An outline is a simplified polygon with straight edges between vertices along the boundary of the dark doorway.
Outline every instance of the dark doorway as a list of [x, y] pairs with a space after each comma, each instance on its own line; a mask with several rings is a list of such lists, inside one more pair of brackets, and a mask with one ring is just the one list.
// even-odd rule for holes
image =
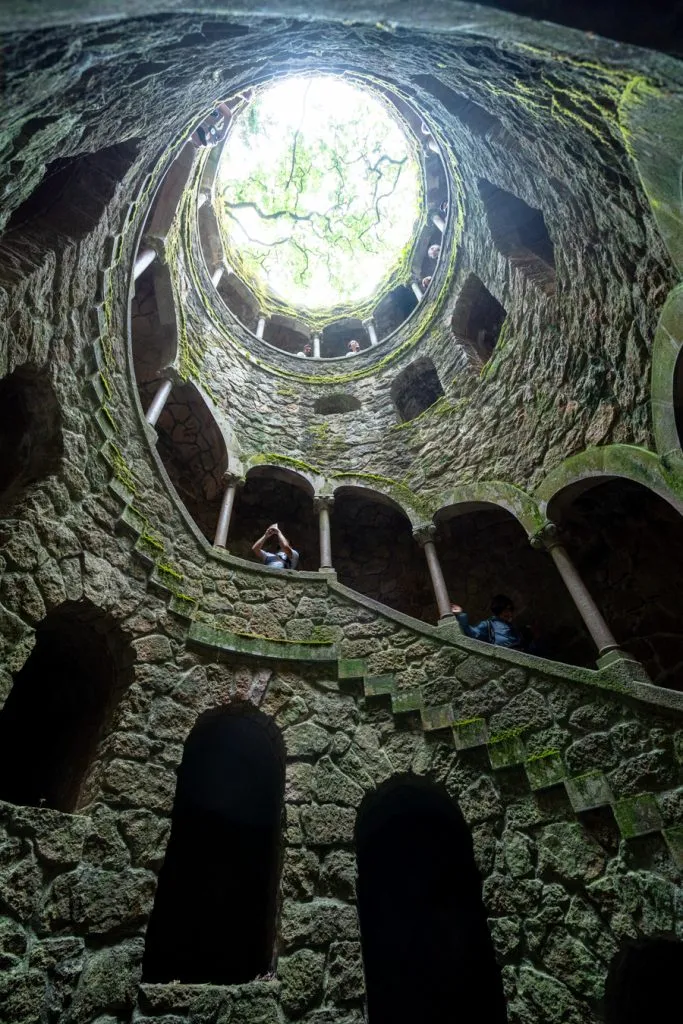
[[[228, 539], [229, 553], [262, 564], [252, 552], [252, 545], [265, 531], [268, 526], [276, 522], [299, 556], [298, 570], [316, 571], [320, 567], [318, 522], [313, 503], [313, 488], [305, 479], [292, 471], [275, 466], [263, 466], [253, 467], [247, 474], [245, 486], [238, 491]], [[264, 547], [273, 553], [278, 547], [272, 541]]]
[[249, 705], [206, 713], [188, 736], [179, 771], [171, 833], [148, 930], [142, 978], [154, 982], [235, 984], [247, 981], [271, 970], [273, 961], [280, 852], [279, 847], [284, 784], [284, 751], [281, 737], [272, 720]]
[[444, 394], [436, 369], [431, 359], [427, 357], [421, 357], [416, 360], [397, 376], [391, 387], [391, 396], [401, 421], [405, 422], [415, 418], [441, 398]]
[[62, 439], [59, 407], [54, 390], [46, 372], [24, 366], [18, 368], [0, 382], [0, 510], [5, 510], [18, 500], [27, 486], [57, 471], [62, 457]]
[[358, 905], [370, 1024], [463, 1024], [474, 1020], [481, 1024], [502, 1024], [507, 1020], [500, 972], [495, 959], [481, 894], [481, 881], [474, 861], [471, 835], [458, 808], [443, 788], [408, 775], [387, 782], [361, 804], [356, 829], [358, 876]]
[[669, 503], [644, 486], [626, 479], [592, 477], [566, 489], [549, 503], [549, 516], [565, 528], [565, 543], [571, 558], [602, 613], [618, 643], [642, 663], [654, 684], [683, 690], [683, 596], [680, 588], [683, 575], [683, 518]]
[[506, 310], [486, 288], [476, 275], [470, 273], [465, 281], [455, 306], [452, 321], [452, 330], [455, 337], [480, 363], [486, 363], [492, 355], [500, 334], [501, 329], [506, 317]]
[[399, 327], [410, 315], [417, 305], [417, 299], [411, 288], [404, 285], [398, 285], [387, 294], [380, 302], [374, 312], [374, 319], [378, 338], [382, 340]]
[[680, 1012], [681, 989], [681, 977], [683, 973], [683, 943], [662, 938], [630, 946], [617, 955], [611, 966], [606, 985], [605, 1016], [606, 1024], [652, 1024], [676, 1019]]
[[477, 184], [484, 205], [493, 243], [502, 255], [531, 282], [548, 294], [554, 293], [556, 281], [553, 243], [549, 236], [542, 211], [529, 206], [525, 201], [481, 178]]
[[127, 674], [117, 670], [111, 647], [116, 635], [112, 622], [87, 603], [67, 603], [48, 615], [37, 627], [35, 646], [24, 666], [14, 677], [14, 683], [0, 716], [0, 798], [16, 804], [48, 807], [63, 811], [72, 811], [80, 805], [84, 779], [113, 710], [125, 686]]

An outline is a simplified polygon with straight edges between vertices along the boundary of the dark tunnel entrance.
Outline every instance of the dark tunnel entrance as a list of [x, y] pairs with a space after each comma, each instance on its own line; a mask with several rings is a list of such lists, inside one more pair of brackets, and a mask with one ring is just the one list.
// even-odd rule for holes
[[443, 788], [411, 776], [390, 779], [361, 805], [356, 826], [358, 877], [358, 904], [370, 1024], [445, 1024], [475, 1020], [480, 1024], [503, 1024], [507, 1019], [500, 972], [496, 963], [481, 896], [481, 882], [474, 860], [471, 836], [459, 810]]
[[627, 947], [613, 960], [607, 980], [605, 997], [606, 1024], [648, 1024], [673, 1019], [676, 1014], [674, 1007], [680, 1004], [680, 987], [683, 970], [683, 942], [660, 938]]
[[171, 834], [148, 929], [143, 971], [145, 981], [223, 984], [243, 983], [271, 970], [274, 950], [277, 890], [280, 862], [280, 828], [284, 786], [284, 752], [280, 734], [270, 718], [247, 705], [206, 713], [188, 736], [178, 776]]

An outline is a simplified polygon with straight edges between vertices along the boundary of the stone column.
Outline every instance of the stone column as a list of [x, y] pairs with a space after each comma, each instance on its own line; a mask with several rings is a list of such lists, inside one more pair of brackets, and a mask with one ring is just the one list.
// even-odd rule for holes
[[165, 378], [160, 383], [160, 385], [151, 402], [145, 416], [146, 421], [150, 426], [155, 426], [165, 405], [174, 384], [171, 379]]
[[610, 652], [619, 650], [619, 646], [583, 581], [577, 571], [566, 550], [560, 541], [557, 527], [553, 524], [548, 524], [530, 538], [532, 547], [548, 551], [556, 566], [586, 626], [598, 649], [600, 658]]
[[441, 215], [435, 212], [432, 216], [432, 221], [435, 227], [443, 234], [445, 230], [445, 222]]
[[200, 192], [198, 196], [197, 203], [197, 208], [200, 209], [208, 201], [209, 197], [206, 192]]
[[365, 328], [366, 328], [369, 338], [371, 346], [374, 346], [378, 344], [378, 338], [374, 320], [372, 317], [362, 322]]
[[214, 542], [214, 546], [226, 548], [228, 534], [236, 492], [241, 479], [236, 475], [227, 471], [223, 477], [224, 489], [222, 501]]
[[153, 263], [157, 256], [156, 251], [150, 247], [145, 247], [139, 250], [134, 265], [134, 271], [133, 276], [135, 282], [147, 268]]
[[452, 617], [451, 603], [439, 561], [434, 540], [436, 528], [433, 524], [414, 529], [413, 535], [424, 551], [436, 600], [440, 620]]
[[260, 339], [263, 339], [266, 322], [266, 317], [262, 315], [259, 315], [257, 322], [255, 333], [256, 337]]
[[217, 287], [219, 283], [223, 276], [225, 269], [223, 266], [219, 266], [212, 275], [211, 280], [214, 287]]
[[418, 301], [418, 302], [422, 300], [423, 294], [419, 284], [415, 281], [411, 281], [411, 287]]
[[438, 155], [440, 152], [439, 148], [434, 138], [430, 136], [427, 139], [427, 146], [430, 152]]
[[319, 334], [313, 334], [313, 357], [317, 359], [321, 358], [321, 340]]
[[331, 547], [330, 516], [334, 502], [333, 496], [320, 496], [315, 499], [315, 507], [318, 512], [319, 518], [320, 556], [320, 572], [333, 570]]

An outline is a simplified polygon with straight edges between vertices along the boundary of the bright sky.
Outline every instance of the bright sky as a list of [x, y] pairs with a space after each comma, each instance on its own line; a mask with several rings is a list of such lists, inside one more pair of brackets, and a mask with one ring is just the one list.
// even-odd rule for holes
[[[238, 113], [223, 152], [216, 187], [227, 205], [246, 201], [257, 205], [234, 209], [226, 216], [219, 203], [219, 216], [227, 236], [228, 247], [241, 253], [247, 273], [256, 275], [266, 287], [292, 305], [319, 309], [370, 297], [412, 238], [421, 202], [421, 175], [400, 121], [369, 91], [332, 76], [286, 78], [259, 91], [250, 104]], [[289, 215], [263, 219], [262, 215], [294, 211], [305, 219], [297, 222]], [[296, 135], [296, 157], [293, 161], [293, 143]]]

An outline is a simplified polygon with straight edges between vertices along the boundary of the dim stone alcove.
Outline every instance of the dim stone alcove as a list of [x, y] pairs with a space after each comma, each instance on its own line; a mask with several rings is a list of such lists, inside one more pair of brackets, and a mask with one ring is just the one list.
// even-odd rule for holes
[[277, 898], [281, 861], [281, 824], [284, 795], [284, 743], [274, 721], [248, 703], [213, 710], [201, 716], [186, 741], [178, 778], [170, 838], [147, 933], [142, 980], [156, 982], [206, 983], [220, 985], [238, 984], [268, 973], [273, 969]]
[[445, 395], [435, 367], [430, 358], [424, 356], [415, 360], [398, 375], [392, 384], [391, 391], [391, 396], [401, 421], [406, 422], [415, 418]]
[[334, 509], [330, 518], [333, 562], [340, 583], [395, 609], [420, 619], [435, 619], [434, 599], [424, 554], [413, 536], [411, 524], [404, 511], [390, 498], [368, 487], [344, 485], [334, 490]]
[[[271, 524], [276, 522], [300, 557], [298, 569], [316, 571], [320, 566], [318, 521], [314, 508], [312, 484], [300, 474], [284, 467], [263, 464], [252, 467], [247, 473], [245, 485], [237, 491], [228, 541], [228, 546], [231, 554], [253, 561], [252, 546]], [[275, 550], [275, 544], [267, 543], [265, 549], [271, 551]]]
[[484, 207], [493, 243], [501, 254], [528, 280], [546, 294], [554, 294], [556, 286], [554, 249], [541, 211], [528, 205], [525, 201], [484, 179], [479, 179], [478, 188]]
[[417, 299], [411, 288], [402, 284], [395, 287], [379, 302], [374, 311], [374, 319], [378, 337], [381, 341], [398, 328], [411, 314], [417, 306]]
[[507, 314], [503, 306], [488, 290], [475, 274], [470, 273], [463, 284], [454, 309], [451, 326], [454, 337], [478, 363], [485, 364], [492, 356]]
[[548, 516], [564, 528], [566, 545], [572, 560], [620, 645], [642, 664], [653, 682], [660, 686], [683, 690], [683, 599], [679, 582], [683, 576], [683, 518], [670, 503], [643, 485], [624, 478], [592, 475], [570, 485], [555, 494], [548, 506]]
[[617, 954], [611, 964], [607, 979], [605, 993], [605, 1024], [649, 1024], [656, 1021], [665, 1021], [671, 1018], [673, 1008], [680, 1005], [680, 985], [683, 974], [683, 943], [667, 936], [650, 939], [628, 945]]
[[25, 365], [16, 369], [0, 382], [0, 512], [5, 512], [19, 501], [26, 488], [57, 471], [62, 460], [63, 446], [59, 405], [48, 371]]
[[120, 700], [132, 679], [131, 667], [133, 654], [124, 635], [111, 618], [88, 601], [62, 603], [37, 625], [35, 646], [21, 670], [14, 675], [14, 683], [0, 715], [0, 798], [16, 804], [47, 807], [70, 813], [86, 805], [95, 793], [103, 749], [98, 752]]
[[[228, 465], [228, 456], [225, 441], [209, 407], [198, 389], [192, 383], [179, 383], [174, 385], [156, 425], [158, 453], [170, 480], [194, 522], [209, 541], [213, 543], [222, 498], [223, 477]], [[141, 389], [143, 404], [148, 405], [156, 389], [151, 385]]]
[[369, 335], [361, 320], [349, 317], [338, 320], [328, 325], [323, 329], [321, 339], [321, 355], [325, 358], [332, 358], [345, 357], [348, 352], [348, 343], [354, 339], [359, 342], [361, 349], [369, 348], [370, 342]]
[[170, 270], [168, 266], [156, 260], [135, 281], [135, 290], [131, 302], [131, 338], [134, 373], [138, 386], [157, 379], [159, 372], [174, 363], [177, 352], [177, 334], [175, 310]]
[[369, 1024], [456, 1024], [461, 1021], [478, 1021], [482, 1024], [505, 1024], [507, 1019], [500, 970], [497, 966], [481, 894], [481, 881], [474, 859], [471, 834], [456, 804], [444, 787], [414, 775], [394, 776], [365, 798], [358, 812], [355, 835], [358, 875], [357, 896], [366, 986]]

